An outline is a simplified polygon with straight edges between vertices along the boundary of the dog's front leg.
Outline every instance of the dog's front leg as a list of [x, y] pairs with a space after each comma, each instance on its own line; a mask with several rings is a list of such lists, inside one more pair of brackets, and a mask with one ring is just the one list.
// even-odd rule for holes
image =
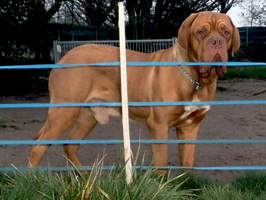
[[[195, 152], [196, 144], [179, 144], [179, 148], [180, 162], [181, 166], [192, 167], [194, 167], [195, 163]], [[177, 138], [180, 140], [196, 140], [197, 138], [200, 122], [196, 124], [192, 124], [192, 125], [176, 129]]]
[[[155, 144], [151, 144], [152, 153], [154, 161], [154, 166], [162, 167], [163, 166], [167, 166], [168, 164], [168, 155], [167, 144], [159, 144], [153, 143]], [[149, 130], [149, 138], [153, 140], [166, 140], [168, 139], [168, 135], [169, 127], [166, 125], [160, 124], [153, 121], [148, 121], [147, 125]], [[156, 174], [160, 175], [164, 174], [169, 170], [165, 170], [161, 169], [163, 170], [156, 170]]]

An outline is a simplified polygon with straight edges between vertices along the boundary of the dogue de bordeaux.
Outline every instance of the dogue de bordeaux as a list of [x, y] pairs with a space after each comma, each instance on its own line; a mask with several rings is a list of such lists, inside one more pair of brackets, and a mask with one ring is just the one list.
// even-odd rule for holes
[[[143, 53], [130, 50], [126, 50], [127, 62], [150, 62], [165, 61], [182, 62], [228, 62], [228, 51], [233, 55], [240, 48], [240, 38], [238, 30], [234, 25], [228, 15], [214, 12], [200, 12], [189, 16], [182, 24], [178, 32], [178, 41], [170, 48], [152, 53]], [[155, 102], [162, 101], [166, 102], [185, 101], [212, 101], [215, 97], [217, 78], [222, 77], [227, 71], [227, 66], [221, 66], [216, 67], [210, 66], [141, 66], [135, 67], [131, 66], [127, 68], [128, 74], [128, 102]], [[105, 67], [91, 66], [81, 67], [52, 69], [49, 79], [50, 103], [83, 102], [121, 102], [119, 66]], [[197, 139], [198, 130], [201, 122], [206, 115], [211, 106], [173, 106], [129, 107], [129, 114], [131, 119], [139, 122], [146, 123], [149, 130], [149, 139], [167, 140], [169, 127], [175, 127], [177, 138], [182, 140], [187, 139], [192, 140]], [[66, 139], [73, 140], [83, 139], [87, 136], [97, 123], [104, 124], [108, 123], [110, 116], [119, 116], [121, 112], [121, 107], [51, 107], [48, 113], [48, 117], [44, 125], [36, 135], [35, 140], [57, 140], [75, 123], [74, 128]], [[90, 44], [77, 47], [69, 51], [57, 64], [87, 64], [119, 61], [119, 48], [110, 46]], [[180, 162], [182, 166], [194, 167], [195, 144], [179, 144]], [[167, 144], [151, 144], [152, 152], [155, 166], [168, 166]], [[34, 145], [30, 154], [28, 167], [38, 167], [49, 145]], [[64, 149], [68, 158], [77, 166], [82, 166], [77, 155], [79, 145], [64, 145]]]

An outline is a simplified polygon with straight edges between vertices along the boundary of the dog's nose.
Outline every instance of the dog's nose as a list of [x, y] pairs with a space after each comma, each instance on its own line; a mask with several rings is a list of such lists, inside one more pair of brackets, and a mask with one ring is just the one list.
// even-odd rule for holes
[[211, 39], [211, 43], [213, 47], [218, 49], [223, 47], [223, 43], [222, 38], [218, 37], [212, 37]]

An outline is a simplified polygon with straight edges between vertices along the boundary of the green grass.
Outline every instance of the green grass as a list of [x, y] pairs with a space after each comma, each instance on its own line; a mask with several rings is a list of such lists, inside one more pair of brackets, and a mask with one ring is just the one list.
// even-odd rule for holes
[[174, 177], [170, 176], [171, 172], [166, 176], [159, 177], [154, 174], [151, 167], [147, 170], [137, 170], [133, 169], [133, 181], [128, 185], [125, 180], [125, 168], [119, 163], [114, 170], [106, 171], [102, 170], [103, 162], [101, 161], [93, 165], [93, 170], [85, 175], [77, 171], [60, 172], [56, 173], [51, 171], [45, 172], [31, 171], [33, 172], [22, 172], [18, 170], [12, 172], [0, 174], [0, 200], [7, 200], [12, 199], [16, 200], [25, 199], [31, 200], [52, 199], [62, 199], [66, 200], [71, 199], [80, 200], [95, 199], [114, 199], [137, 200], [156, 199], [160, 200], [167, 199], [200, 200], [262, 200], [266, 199], [266, 172], [248, 172], [240, 176], [235, 177], [230, 183], [224, 184], [213, 180], [205, 176], [194, 173], [190, 173], [186, 174], [182, 173]]
[[266, 192], [265, 194], [266, 188], [266, 176], [265, 172], [258, 172], [250, 171], [245, 174], [245, 176], [240, 176], [235, 178], [235, 179], [232, 183], [233, 186], [239, 190], [244, 193], [251, 193], [256, 196], [263, 196], [265, 200], [266, 198]]
[[196, 196], [192, 199], [207, 200], [266, 200], [266, 172], [259, 172], [254, 171], [250, 172], [249, 171], [241, 175], [234, 177], [230, 183], [224, 184], [220, 182], [214, 181], [206, 176], [194, 174], [188, 174], [181, 178], [190, 177], [185, 183], [181, 185], [180, 189], [192, 190]]
[[242, 66], [238, 67], [228, 67], [228, 71], [222, 79], [222, 80], [239, 79], [239, 78], [244, 79], [254, 79], [265, 80], [266, 78], [266, 66], [245, 66], [241, 67]]
[[102, 170], [103, 162], [101, 161], [95, 164], [92, 171], [88, 174], [84, 176], [81, 172], [68, 171], [67, 174], [61, 172], [57, 173], [32, 171], [33, 172], [22, 172], [16, 169], [13, 173], [3, 174], [0, 177], [0, 199], [7, 200], [11, 199], [14, 200], [27, 199], [31, 200], [50, 199], [62, 199], [66, 200], [70, 199], [81, 200], [90, 199], [94, 200], [109, 199], [123, 199], [127, 200], [152, 199], [164, 200], [173, 199], [192, 199], [193, 195], [191, 191], [179, 188], [183, 182], [180, 178], [183, 174], [175, 177], [167, 176], [163, 176], [159, 177], [154, 174], [151, 167], [145, 171], [133, 169], [132, 183], [127, 184], [125, 178], [125, 169], [119, 162], [115, 170], [111, 170], [107, 172]]
[[[240, 67], [236, 66], [238, 67], [228, 67], [228, 71], [227, 72], [221, 80], [225, 80], [240, 79], [252, 79], [265, 80], [266, 78], [266, 66], [244, 66]], [[217, 86], [217, 91], [226, 91], [227, 89], [223, 87]]]
[[[21, 130], [22, 128], [21, 127], [17, 125], [9, 124], [4, 120], [1, 118], [0, 119], [0, 129], [7, 129], [5, 128], [16, 130]], [[13, 120], [12, 120], [12, 122], [17, 122]]]

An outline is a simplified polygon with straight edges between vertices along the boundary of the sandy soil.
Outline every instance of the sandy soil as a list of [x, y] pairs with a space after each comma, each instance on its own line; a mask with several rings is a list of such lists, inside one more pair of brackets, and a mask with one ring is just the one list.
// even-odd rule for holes
[[[206, 118], [204, 119], [199, 132], [199, 139], [265, 139], [266, 119], [265, 105], [227, 105], [223, 106], [215, 105], [211, 109]], [[196, 151], [196, 166], [266, 166], [265, 144], [198, 144]], [[13, 109], [0, 109], [0, 140], [31, 140], [44, 123], [47, 115], [47, 108], [35, 108]], [[254, 94], [266, 88], [266, 82], [257, 80], [232, 80], [228, 81], [219, 81], [217, 85], [226, 89], [226, 91], [217, 91], [216, 100], [266, 100], [266, 93], [254, 96]], [[104, 165], [112, 165], [117, 163], [122, 144], [101, 145], [90, 145], [81, 145], [79, 152], [80, 159], [84, 165], [92, 165], [97, 158], [101, 158], [106, 154], [104, 161]], [[18, 167], [23, 167], [27, 165], [28, 157], [31, 147], [23, 145], [13, 145], [11, 146], [0, 146], [0, 167], [10, 167], [12, 164]], [[122, 139], [122, 127], [120, 118], [113, 118], [108, 125], [102, 126], [98, 124], [86, 139]], [[51, 166], [65, 166], [66, 162], [63, 149], [61, 145], [53, 145], [49, 149], [40, 165], [47, 166], [48, 160]], [[30, 94], [22, 96], [0, 97], [0, 103], [26, 103], [49, 102], [48, 92], [37, 94]], [[131, 122], [130, 126], [131, 132], [131, 139], [148, 139], [148, 132], [145, 125]], [[224, 180], [228, 180], [234, 175], [243, 172], [233, 171], [201, 171], [200, 173], [209, 175], [215, 179]], [[133, 153], [136, 154], [136, 150], [140, 147], [141, 155], [146, 152], [145, 164], [148, 165], [151, 161], [151, 151], [148, 144], [132, 144]], [[177, 144], [169, 144], [169, 161], [174, 165], [179, 165], [178, 152]], [[169, 133], [169, 139], [176, 139], [175, 130], [171, 129]]]

